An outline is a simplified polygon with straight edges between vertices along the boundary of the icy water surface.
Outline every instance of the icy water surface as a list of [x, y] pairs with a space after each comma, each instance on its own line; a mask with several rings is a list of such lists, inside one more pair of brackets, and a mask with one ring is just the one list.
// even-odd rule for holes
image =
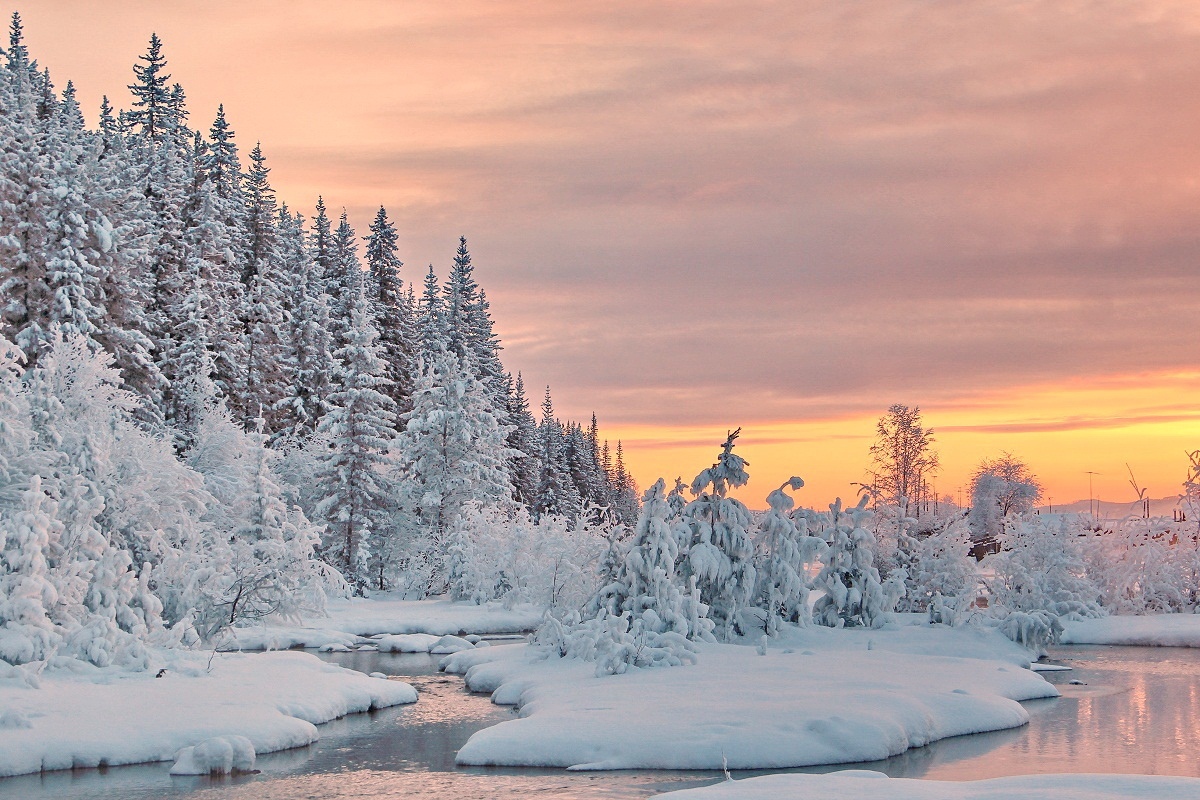
[[[38, 800], [84, 798], [235, 800], [422, 798], [445, 800], [471, 798], [645, 798], [663, 791], [716, 782], [722, 776], [699, 772], [649, 772], [568, 773], [560, 770], [455, 768], [454, 753], [474, 731], [513, 717], [513, 711], [492, 705], [486, 697], [467, 694], [459, 677], [438, 674], [435, 657], [419, 654], [348, 653], [324, 656], [353, 669], [402, 676], [421, 692], [418, 704], [356, 715], [322, 726], [320, 742], [306, 748], [258, 757], [259, 774], [225, 779], [168, 776], [169, 763], [52, 773], [0, 780], [0, 799]], [[1200, 716], [1200, 651], [1178, 648], [1064, 647], [1056, 650], [1052, 661], [1074, 667], [1070, 672], [1045, 673], [1065, 693], [1063, 698], [1026, 703], [1033, 720], [1025, 728], [945, 740], [883, 762], [855, 765], [902, 777], [970, 779], [1045, 772], [1119, 772], [1200, 776], [1200, 747], [1194, 735]], [[839, 767], [824, 767], [806, 771], [830, 771]]]

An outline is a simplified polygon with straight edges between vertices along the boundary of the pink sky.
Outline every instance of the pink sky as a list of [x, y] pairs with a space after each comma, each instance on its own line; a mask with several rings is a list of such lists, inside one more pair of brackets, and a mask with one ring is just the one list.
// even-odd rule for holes
[[1009, 448], [1026, 457], [1060, 499], [1086, 497], [1086, 468], [1101, 471], [1103, 492], [1118, 500], [1129, 461], [1155, 496], [1177, 492], [1185, 450], [1200, 446], [1196, 393], [1200, 169], [1200, 8], [1193, 2], [737, 2], [480, 2], [32, 2], [20, 4], [31, 49], [60, 85], [73, 78], [89, 112], [103, 93], [125, 106], [131, 65], [153, 31], [163, 38], [172, 73], [187, 89], [193, 124], [205, 128], [223, 101], [244, 151], [261, 138], [281, 198], [308, 212], [320, 193], [362, 228], [381, 203], [397, 221], [410, 279], [432, 262], [443, 275], [459, 233], [467, 235], [506, 346], [505, 361], [534, 387], [552, 384], [560, 413], [579, 419], [596, 412], [608, 434], [631, 439], [631, 462], [644, 485], [663, 472], [693, 473], [710, 460], [726, 428], [742, 425], [757, 499], [794, 470], [807, 477], [816, 503], [860, 480], [874, 419], [893, 401], [920, 405], [940, 435], [947, 488], [960, 485], [977, 459]]

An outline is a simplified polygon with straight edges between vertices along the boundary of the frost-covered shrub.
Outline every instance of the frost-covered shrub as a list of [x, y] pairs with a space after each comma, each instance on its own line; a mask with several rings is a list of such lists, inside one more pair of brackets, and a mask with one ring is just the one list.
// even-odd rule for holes
[[596, 662], [596, 676], [625, 673], [630, 667], [648, 668], [685, 665], [696, 663], [696, 646], [685, 635], [672, 631], [658, 631], [644, 618], [631, 619], [631, 614], [612, 615], [602, 610], [599, 616], [584, 621], [572, 614], [563, 622], [548, 613], [534, 638], [534, 643], [546, 647], [559, 656]]
[[197, 444], [188, 455], [189, 462], [203, 477], [205, 485], [214, 499], [203, 518], [208, 527], [195, 569], [188, 578], [186, 599], [192, 610], [191, 620], [202, 639], [213, 641], [223, 629], [272, 617], [294, 620], [303, 612], [318, 614], [324, 611], [324, 573], [313, 553], [320, 540], [320, 528], [308, 520], [297, 506], [287, 506], [273, 469], [277, 456], [266, 447], [266, 437], [259, 433], [244, 432], [221, 406], [208, 412], [198, 427]]
[[498, 599], [510, 606], [516, 603], [532, 603], [548, 608], [579, 608], [596, 589], [598, 564], [608, 545], [607, 525], [591, 523], [583, 514], [573, 523], [560, 516], [547, 514], [535, 523], [525, 509], [513, 510], [469, 502], [450, 530], [448, 568], [450, 597], [480, 603]]
[[903, 592], [903, 583], [893, 577], [885, 587], [874, 564], [874, 537], [867, 528], [871, 513], [866, 507], [869, 498], [865, 494], [857, 505], [847, 509], [842, 506], [840, 499], [830, 505], [828, 513], [807, 512], [808, 526], [828, 544], [823, 567], [813, 583], [813, 588], [825, 592], [813, 607], [813, 620], [819, 624], [830, 627], [882, 627]]
[[970, 554], [971, 546], [970, 528], [962, 517], [953, 519], [942, 528], [917, 539], [917, 547], [907, 573], [905, 603], [908, 611], [925, 611], [931, 608], [936, 598], [943, 609], [937, 613], [944, 620], [949, 609], [964, 610], [974, 598], [979, 588], [979, 574], [976, 559]]
[[1002, 551], [986, 559], [982, 566], [993, 570], [995, 577], [990, 586], [995, 604], [1004, 610], [1025, 612], [1046, 611], [1067, 619], [1104, 616], [1105, 612], [1100, 603], [1102, 591], [1087, 573], [1083, 547], [1086, 540], [1079, 535], [1078, 526], [1068, 519], [1048, 523], [1038, 516], [1022, 516], [1014, 519], [1001, 536]]

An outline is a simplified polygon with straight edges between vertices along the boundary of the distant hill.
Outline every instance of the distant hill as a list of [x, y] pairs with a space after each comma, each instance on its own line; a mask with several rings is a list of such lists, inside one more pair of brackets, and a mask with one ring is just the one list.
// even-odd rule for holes
[[[1098, 516], [1102, 518], [1121, 518], [1132, 514], [1140, 516], [1142, 512], [1139, 501], [1125, 502], [1115, 502], [1103, 500], [1091, 502]], [[1150, 499], [1150, 515], [1155, 516], [1171, 516], [1173, 511], [1179, 508], [1179, 496], [1174, 496], [1155, 499]], [[1089, 500], [1084, 499], [1068, 504], [1054, 504], [1052, 509], [1048, 506], [1039, 506], [1038, 511], [1045, 513], [1052, 511], [1056, 513], [1088, 513]]]

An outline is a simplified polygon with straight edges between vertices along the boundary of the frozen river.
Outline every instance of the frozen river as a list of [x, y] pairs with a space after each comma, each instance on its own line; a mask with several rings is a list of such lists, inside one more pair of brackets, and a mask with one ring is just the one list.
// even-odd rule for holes
[[[538, 769], [463, 769], [454, 767], [454, 753], [475, 731], [512, 717], [512, 710], [492, 705], [487, 697], [466, 693], [461, 678], [437, 673], [437, 658], [421, 654], [348, 653], [323, 656], [351, 668], [403, 677], [422, 693], [419, 703], [345, 718], [321, 727], [321, 741], [307, 748], [258, 757], [259, 774], [222, 779], [169, 777], [167, 763], [96, 770], [65, 771], [0, 780], [0, 797], [27, 800], [79, 798], [190, 798], [194, 800], [333, 800], [339, 798], [644, 798], [662, 791], [716, 782], [723, 776], [694, 772], [637, 772], [577, 773]], [[882, 762], [855, 765], [901, 777], [965, 779], [1048, 772], [1115, 772], [1200, 776], [1200, 745], [1195, 736], [1200, 713], [1200, 649], [1077, 646], [1056, 648], [1050, 660], [1074, 669], [1045, 675], [1063, 691], [1063, 698], [1026, 703], [1032, 722], [1021, 729], [944, 740]]]

